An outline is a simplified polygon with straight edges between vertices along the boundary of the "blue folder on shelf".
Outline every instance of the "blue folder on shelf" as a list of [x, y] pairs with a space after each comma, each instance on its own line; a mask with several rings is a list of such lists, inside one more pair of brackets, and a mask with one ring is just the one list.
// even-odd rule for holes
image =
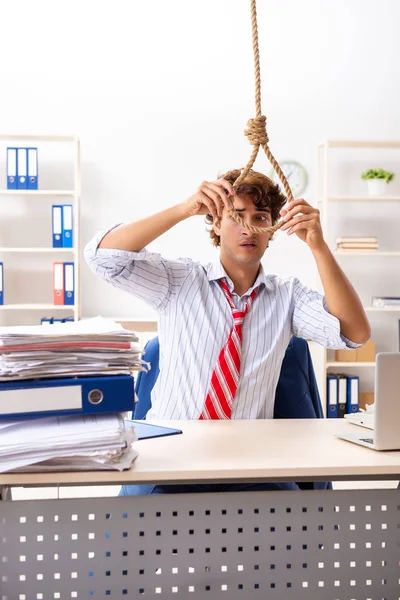
[[63, 245], [63, 237], [62, 239], [63, 231], [62, 219], [63, 215], [62, 210], [62, 205], [52, 205], [52, 243], [54, 248], [61, 248]]
[[27, 179], [28, 185], [27, 184], [28, 189], [34, 190], [38, 190], [38, 153], [37, 148], [27, 148], [27, 175], [28, 175]]
[[134, 406], [134, 378], [128, 375], [108, 376], [16, 381], [0, 382], [0, 419], [9, 418], [28, 418], [69, 414], [102, 414], [132, 411]]
[[17, 189], [17, 148], [12, 148], [8, 147], [7, 150], [7, 189]]
[[135, 424], [135, 430], [139, 440], [144, 439], [154, 438], [179, 434], [182, 434], [182, 430], [151, 424], [144, 421], [130, 420], [128, 421]]
[[28, 179], [27, 175], [28, 165], [28, 161], [27, 148], [17, 148], [17, 189], [28, 189]]
[[337, 375], [327, 375], [327, 418], [338, 418], [338, 379]]
[[347, 413], [357, 413], [359, 410], [359, 376], [347, 376]]
[[64, 305], [74, 305], [75, 301], [74, 288], [75, 283], [74, 278], [75, 280], [74, 271], [74, 262], [64, 262]]
[[62, 220], [62, 246], [65, 248], [73, 248], [73, 208], [70, 204], [68, 205], [63, 205], [62, 208], [63, 213]]

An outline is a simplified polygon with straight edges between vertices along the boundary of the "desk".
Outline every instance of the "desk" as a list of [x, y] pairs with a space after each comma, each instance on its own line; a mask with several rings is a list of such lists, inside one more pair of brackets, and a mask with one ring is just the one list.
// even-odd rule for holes
[[[203, 599], [236, 598], [349, 600], [400, 599], [400, 493], [396, 490], [342, 490], [336, 491], [267, 492], [152, 496], [6, 502], [0, 503], [0, 538], [1, 600], [47, 600], [54, 598], [186, 598]], [[261, 420], [257, 421], [195, 421], [162, 423], [184, 430], [182, 435], [137, 442], [139, 456], [128, 472], [0, 474], [0, 486], [23, 486], [103, 484], [281, 481], [287, 480], [400, 479], [400, 452], [379, 453], [335, 438], [333, 433], [355, 428], [343, 420]]]

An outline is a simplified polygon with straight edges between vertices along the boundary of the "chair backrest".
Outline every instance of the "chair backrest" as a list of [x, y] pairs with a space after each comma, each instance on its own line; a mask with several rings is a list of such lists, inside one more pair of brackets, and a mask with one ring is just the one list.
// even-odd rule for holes
[[157, 336], [146, 343], [144, 350], [144, 359], [151, 364], [151, 369], [147, 372], [140, 372], [136, 380], [135, 392], [136, 392], [137, 401], [133, 415], [135, 419], [145, 419], [147, 413], [151, 407], [151, 392], [159, 374], [159, 341]]
[[274, 418], [323, 418], [323, 411], [310, 352], [307, 341], [302, 338], [292, 336], [285, 353], [277, 386], [275, 398], [274, 413]]
[[[319, 418], [323, 417], [322, 407], [308, 345], [304, 339], [292, 336], [284, 357], [276, 392], [274, 410], [274, 418]], [[138, 399], [134, 413], [134, 419], [144, 419], [151, 406], [151, 391], [157, 379], [159, 372], [159, 345], [158, 336], [146, 343], [144, 359], [151, 364], [151, 369], [148, 373], [140, 372], [137, 378], [135, 391]]]

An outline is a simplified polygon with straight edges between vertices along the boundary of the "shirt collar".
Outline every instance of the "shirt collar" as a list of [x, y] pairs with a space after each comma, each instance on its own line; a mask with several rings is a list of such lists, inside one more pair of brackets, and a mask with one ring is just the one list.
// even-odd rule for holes
[[[234, 287], [232, 281], [226, 272], [219, 258], [218, 260], [208, 264], [206, 268], [209, 281], [216, 281], [222, 278], [226, 278], [227, 283], [230, 290], [232, 293]], [[256, 288], [262, 284], [268, 289], [272, 291], [274, 287], [269, 277], [265, 273], [264, 269], [262, 265], [260, 265], [260, 269], [258, 275], [254, 284], [245, 294], [250, 294]]]

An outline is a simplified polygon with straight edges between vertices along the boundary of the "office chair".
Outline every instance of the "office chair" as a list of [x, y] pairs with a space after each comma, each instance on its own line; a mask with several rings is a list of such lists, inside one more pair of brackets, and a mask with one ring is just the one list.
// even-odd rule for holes
[[[292, 336], [283, 360], [275, 397], [274, 412], [274, 418], [306, 419], [315, 418], [323, 418], [323, 412], [308, 344], [304, 339]], [[157, 379], [159, 372], [159, 340], [156, 336], [146, 344], [144, 357], [151, 365], [151, 369], [148, 373], [140, 372], [137, 378], [135, 390], [138, 401], [135, 406], [133, 418], [138, 420], [145, 419], [148, 411], [151, 407], [151, 391]], [[303, 482], [298, 484], [301, 489], [332, 489], [332, 484], [328, 482]]]
[[[284, 357], [276, 392], [274, 410], [274, 418], [323, 418], [323, 412], [308, 344], [304, 339], [292, 336]], [[134, 414], [135, 419], [145, 419], [147, 413], [151, 406], [151, 392], [159, 373], [159, 342], [157, 336], [148, 342], [145, 347], [145, 360], [151, 364], [151, 369], [148, 373], [140, 372], [137, 378], [135, 389], [138, 400], [135, 407]]]

